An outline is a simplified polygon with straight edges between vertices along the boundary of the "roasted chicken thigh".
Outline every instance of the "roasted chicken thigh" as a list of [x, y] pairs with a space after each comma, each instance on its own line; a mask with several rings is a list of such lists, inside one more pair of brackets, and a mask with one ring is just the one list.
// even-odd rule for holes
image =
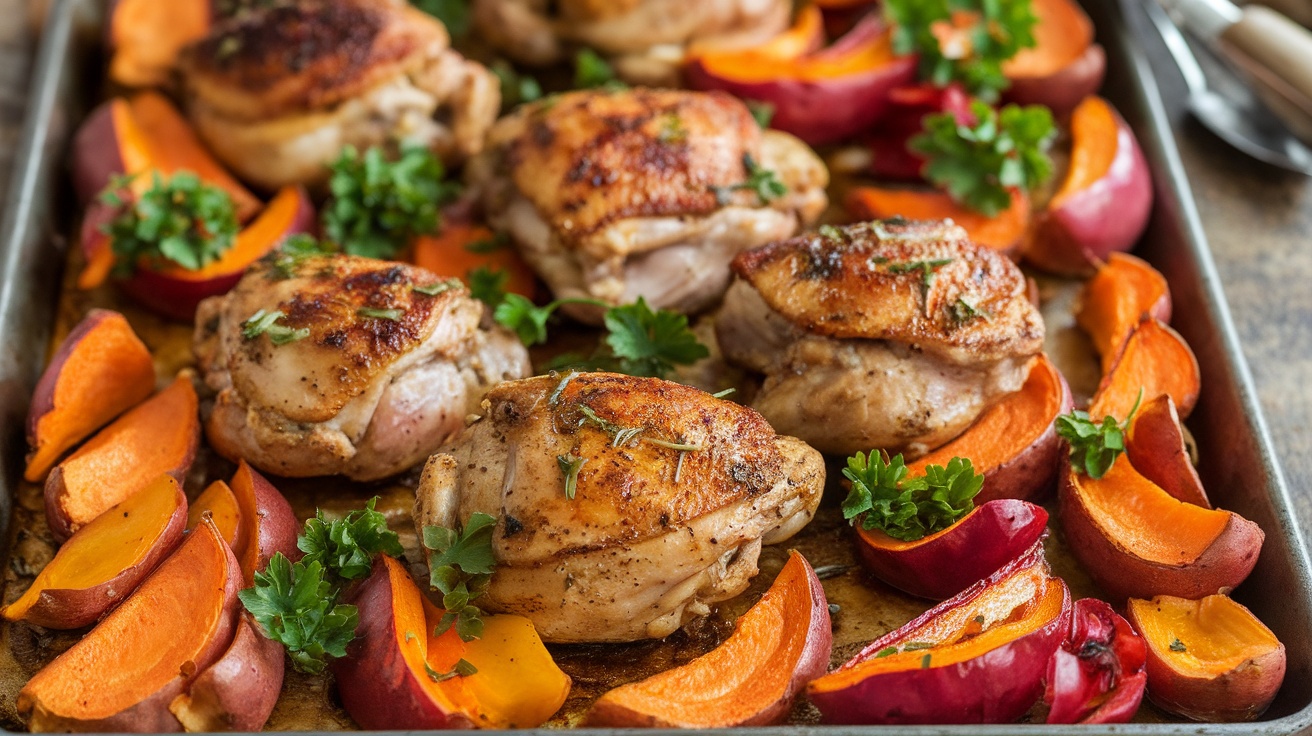
[[727, 360], [765, 375], [764, 384], [752, 403], [779, 431], [794, 434], [824, 452], [843, 455], [877, 448], [919, 456], [958, 435], [996, 399], [1021, 387], [1031, 359], [1041, 351], [1045, 329], [1040, 314], [1027, 297], [1026, 279], [1014, 263], [995, 251], [971, 243], [965, 231], [950, 222], [885, 220], [796, 237], [742, 254], [732, 264], [739, 278], [730, 288], [716, 322], [717, 339]]
[[405, 139], [429, 146], [449, 163], [478, 152], [500, 106], [499, 82], [487, 69], [450, 49], [448, 33], [441, 23], [402, 0], [300, 0], [241, 15], [216, 25], [207, 37], [189, 46], [181, 58], [187, 106], [195, 127], [217, 156], [244, 178], [267, 189], [289, 184], [318, 184], [327, 177], [326, 165], [337, 158], [345, 144], [361, 148]]
[[664, 637], [709, 610], [708, 605], [742, 593], [756, 572], [761, 546], [787, 540], [810, 521], [821, 497], [825, 475], [821, 455], [797, 439], [777, 435], [757, 412], [695, 389], [663, 380], [602, 373], [571, 373], [503, 383], [489, 392], [479, 419], [427, 463], [417, 494], [416, 524], [457, 528], [478, 511], [498, 517], [492, 544], [497, 567], [480, 607], [529, 616], [543, 640], [559, 642], [615, 642]]
[[610, 57], [619, 75], [630, 82], [673, 87], [688, 45], [712, 45], [719, 48], [752, 46], [768, 40], [786, 27], [792, 9], [789, 0], [558, 0], [474, 0], [472, 6], [473, 21], [481, 36], [500, 51], [523, 64], [542, 65], [562, 61], [580, 47], [590, 48]]
[[[819, 216], [826, 205], [827, 172], [819, 158], [795, 137], [776, 131], [762, 131], [741, 102], [725, 94], [664, 90], [635, 89], [624, 91], [581, 91], [526, 105], [494, 125], [486, 151], [468, 164], [467, 179], [480, 190], [487, 215], [494, 228], [508, 233], [526, 259], [559, 298], [589, 298], [612, 304], [631, 302], [641, 295], [655, 307], [695, 313], [719, 300], [730, 279], [729, 263], [737, 252], [790, 235]], [[574, 307], [573, 315], [596, 321], [602, 310]]]
[[226, 458], [246, 460], [266, 472], [291, 477], [342, 474], [361, 480], [384, 478], [420, 463], [461, 428], [489, 385], [530, 374], [528, 355], [516, 337], [500, 327], [480, 328], [484, 307], [456, 282], [443, 282], [428, 271], [405, 265], [349, 256], [321, 256], [292, 260], [267, 259], [249, 271], [229, 294], [204, 300], [198, 310], [193, 349], [211, 396], [205, 429], [211, 445]]

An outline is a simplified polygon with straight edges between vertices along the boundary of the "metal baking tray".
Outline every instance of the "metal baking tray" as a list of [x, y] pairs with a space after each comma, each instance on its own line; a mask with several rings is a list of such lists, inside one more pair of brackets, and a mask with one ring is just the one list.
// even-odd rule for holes
[[[1235, 594], [1285, 642], [1289, 662], [1284, 687], [1261, 721], [1246, 724], [1142, 723], [1107, 726], [1046, 726], [1021, 723], [989, 726], [853, 727], [786, 726], [748, 730], [755, 734], [1034, 734], [1289, 734], [1312, 730], [1312, 581], [1306, 549], [1237, 338], [1155, 82], [1123, 12], [1139, 12], [1132, 4], [1143, 0], [1085, 0], [1108, 56], [1108, 77], [1102, 94], [1113, 102], [1137, 134], [1154, 175], [1157, 201], [1147, 234], [1136, 253], [1154, 264], [1170, 281], [1175, 306], [1173, 323], [1195, 351], [1203, 374], [1202, 396], [1189, 422], [1201, 454], [1200, 470], [1215, 502], [1258, 523], [1268, 535], [1255, 570]], [[59, 277], [76, 217], [66, 167], [67, 142], [92, 100], [100, 49], [102, 0], [55, 0], [42, 38], [15, 168], [0, 222], [0, 339], [6, 347], [0, 357], [0, 527], [8, 528], [14, 515], [25, 447], [23, 424], [30, 396], [49, 351], [49, 341], [59, 308]]]

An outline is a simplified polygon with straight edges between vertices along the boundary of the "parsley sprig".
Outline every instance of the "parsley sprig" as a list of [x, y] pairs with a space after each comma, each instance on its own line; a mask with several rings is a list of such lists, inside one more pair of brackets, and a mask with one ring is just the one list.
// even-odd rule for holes
[[309, 328], [293, 328], [279, 322], [286, 316], [281, 310], [268, 311], [261, 308], [241, 324], [243, 339], [252, 340], [266, 334], [275, 346], [279, 346], [295, 342], [308, 337], [310, 333]]
[[349, 254], [378, 258], [391, 258], [407, 247], [412, 236], [434, 233], [440, 225], [440, 207], [455, 199], [459, 192], [458, 184], [445, 180], [446, 171], [439, 159], [426, 147], [410, 144], [402, 147], [398, 158], [388, 161], [381, 147], [371, 147], [361, 155], [353, 146], [346, 146], [336, 161], [330, 165], [332, 173], [329, 182], [331, 196], [322, 214], [324, 230], [327, 236]]
[[336, 254], [340, 249], [326, 241], [321, 241], [308, 234], [298, 233], [288, 237], [273, 251], [264, 258], [270, 266], [266, 276], [272, 280], [283, 280], [293, 278], [297, 273], [301, 264], [308, 259], [319, 256]]
[[1034, 26], [1038, 23], [1030, 0], [886, 0], [883, 5], [885, 15], [893, 26], [893, 49], [900, 55], [915, 53], [920, 56], [920, 76], [941, 88], [953, 81], [961, 82], [972, 94], [993, 102], [1009, 84], [1001, 66], [1021, 49], [1035, 46]]
[[518, 71], [511, 63], [503, 59], [497, 59], [490, 65], [490, 69], [498, 78], [501, 90], [502, 110], [507, 111], [523, 103], [535, 101], [543, 97], [543, 90], [538, 80], [531, 76]]
[[927, 158], [924, 173], [927, 179], [947, 192], [954, 200], [991, 217], [1011, 206], [1012, 189], [1031, 190], [1052, 176], [1053, 164], [1047, 153], [1057, 133], [1050, 109], [1039, 105], [1022, 107], [1012, 104], [997, 111], [978, 100], [970, 105], [976, 124], [963, 126], [950, 112], [927, 116], [923, 121], [924, 132], [911, 139], [908, 147]]
[[1076, 410], [1057, 418], [1055, 424], [1057, 434], [1068, 442], [1073, 466], [1093, 479], [1099, 479], [1105, 475], [1125, 449], [1125, 434], [1140, 406], [1144, 392], [1140, 390], [1138, 397], [1124, 421], [1120, 422], [1110, 415], [1103, 418], [1101, 423], [1095, 424], [1086, 411]]
[[118, 210], [116, 216], [101, 229], [108, 236], [116, 260], [115, 273], [126, 278], [142, 267], [157, 271], [174, 265], [195, 272], [216, 261], [234, 245], [239, 225], [231, 199], [222, 189], [202, 182], [195, 174], [179, 170], [166, 180], [157, 171], [152, 173], [152, 185], [132, 202], [122, 195], [133, 177], [117, 176], [99, 196], [100, 201]]
[[422, 531], [423, 545], [429, 549], [430, 584], [443, 594], [444, 614], [435, 632], [437, 636], [454, 626], [457, 634], [465, 642], [481, 637], [483, 630], [482, 611], [471, 603], [486, 591], [496, 564], [492, 549], [492, 536], [496, 522], [495, 518], [487, 514], [475, 512], [461, 530], [427, 525]]
[[851, 490], [842, 504], [843, 517], [855, 523], [859, 516], [864, 529], [880, 529], [891, 537], [904, 541], [913, 541], [949, 527], [974, 508], [974, 498], [982, 488], [984, 476], [976, 473], [969, 458], [953, 457], [946, 466], [928, 465], [924, 477], [907, 478], [908, 471], [900, 453], [886, 462], [879, 451], [873, 451], [867, 455], [860, 452], [849, 458], [843, 474], [851, 483]]
[[574, 87], [580, 89], [601, 88], [613, 91], [624, 89], [628, 86], [618, 79], [613, 66], [594, 50], [589, 48], [583, 48], [577, 52], [574, 61]]
[[467, 34], [471, 25], [471, 14], [469, 0], [411, 0], [412, 4], [419, 9], [441, 21], [452, 37], [461, 37]]
[[762, 167], [750, 153], [744, 153], [742, 161], [748, 177], [742, 182], [723, 186], [713, 185], [709, 187], [720, 206], [726, 206], [732, 203], [733, 193], [740, 190], [752, 191], [756, 194], [761, 204], [767, 204], [787, 194], [788, 189], [773, 170]]
[[367, 503], [365, 509], [352, 512], [342, 519], [328, 521], [321, 512], [307, 522], [296, 544], [306, 555], [294, 564], [280, 552], [271, 557], [265, 570], [256, 572], [253, 586], [239, 592], [240, 600], [269, 638], [284, 645], [295, 667], [311, 674], [323, 672], [328, 658], [345, 657], [345, 647], [353, 639], [358, 620], [358, 612], [355, 606], [337, 603], [345, 582], [361, 579], [369, 574], [374, 556], [380, 553], [396, 556], [402, 554], [398, 536], [387, 528], [385, 516], [374, 511], [376, 498]]

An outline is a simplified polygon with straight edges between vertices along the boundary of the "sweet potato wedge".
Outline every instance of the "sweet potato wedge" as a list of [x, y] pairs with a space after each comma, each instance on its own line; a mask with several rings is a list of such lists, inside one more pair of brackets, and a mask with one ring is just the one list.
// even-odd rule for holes
[[1169, 287], [1161, 273], [1137, 257], [1122, 253], [1112, 253], [1094, 276], [1085, 283], [1076, 317], [1077, 324], [1088, 334], [1101, 358], [1103, 373], [1109, 372], [1118, 358], [1128, 338], [1145, 318], [1154, 318], [1165, 324], [1170, 322], [1172, 305]]
[[28, 442], [31, 448], [24, 476], [30, 482], [40, 482], [64, 452], [119, 415], [149, 397], [156, 383], [152, 355], [120, 313], [94, 308], [64, 339], [38, 382], [29, 411], [27, 423]]
[[240, 464], [229, 485], [235, 497], [242, 521], [243, 533], [238, 554], [244, 578], [248, 585], [253, 584], [255, 572], [262, 571], [274, 553], [281, 552], [292, 560], [299, 559], [300, 554], [296, 545], [299, 523], [290, 505], [282, 494], [266, 479], [243, 460]]
[[241, 582], [240, 571], [232, 552], [210, 523], [203, 523], [134, 593], [80, 641], [43, 668], [19, 692], [16, 707], [32, 731], [89, 731], [156, 732], [180, 730], [180, 725], [167, 707], [195, 676], [221, 655], [232, 639]]
[[132, 593], [146, 577], [181, 542], [187, 510], [186, 498], [175, 478], [162, 474], [143, 489], [110, 509], [80, 529], [62, 546], [21, 597], [3, 610], [3, 617], [11, 621], [24, 620], [47, 628], [70, 629], [86, 626], [101, 618], [108, 610]]
[[1030, 221], [1029, 199], [1023, 192], [1017, 191], [1012, 194], [1011, 205], [993, 218], [971, 210], [956, 202], [946, 192], [869, 186], [852, 189], [847, 201], [847, 209], [858, 219], [884, 219], [898, 217], [920, 220], [950, 219], [965, 229], [973, 242], [1010, 255], [1015, 254], [1021, 245]]
[[87, 205], [118, 175], [141, 173], [151, 168], [150, 144], [134, 117], [128, 101], [123, 98], [113, 98], [97, 106], [80, 125], [74, 137], [70, 156], [74, 188], [80, 203]]
[[469, 222], [447, 218], [441, 231], [435, 235], [415, 237], [413, 252], [413, 263], [442, 277], [459, 278], [468, 283], [470, 273], [477, 268], [504, 271], [508, 276], [505, 289], [532, 299], [537, 289], [536, 276], [527, 264], [509, 244], [498, 244], [491, 230]]
[[110, 4], [107, 34], [109, 45], [113, 52], [109, 68], [109, 76], [114, 82], [131, 87], [158, 87], [168, 84], [179, 53], [189, 42], [202, 38], [208, 31], [212, 21], [213, 11], [211, 0], [172, 0], [166, 3], [155, 0], [116, 0]]
[[1188, 452], [1182, 425], [1173, 401], [1169, 395], [1164, 394], [1144, 404], [1136, 415], [1126, 442], [1126, 455], [1137, 471], [1176, 499], [1205, 508], [1211, 508], [1205, 489]]
[[1126, 340], [1122, 353], [1112, 368], [1103, 378], [1089, 408], [1089, 413], [1095, 422], [1109, 415], [1121, 420], [1126, 418], [1137, 402], [1152, 400], [1165, 393], [1172, 398], [1181, 417], [1187, 417], [1197, 401], [1201, 384], [1201, 374], [1196, 358], [1188, 345], [1177, 332], [1156, 319], [1148, 319], [1141, 322]]
[[189, 372], [183, 372], [170, 385], [151, 398], [121, 416], [57, 466], [50, 474], [45, 485], [46, 516], [53, 534], [59, 539], [65, 539], [109, 508], [129, 497], [164, 473], [181, 482], [195, 457], [200, 435], [198, 401]]
[[169, 709], [188, 732], [210, 732], [229, 731], [252, 732], [261, 730], [271, 714], [280, 693], [285, 672], [285, 653], [282, 645], [267, 638], [246, 612], [242, 611], [238, 616], [235, 635], [226, 652], [192, 681], [186, 691], [171, 702]]
[[241, 522], [241, 511], [234, 493], [225, 481], [217, 480], [208, 486], [188, 509], [187, 518], [187, 530], [191, 531], [198, 526], [204, 516], [208, 514], [220, 534], [238, 554], [244, 547], [245, 539]]

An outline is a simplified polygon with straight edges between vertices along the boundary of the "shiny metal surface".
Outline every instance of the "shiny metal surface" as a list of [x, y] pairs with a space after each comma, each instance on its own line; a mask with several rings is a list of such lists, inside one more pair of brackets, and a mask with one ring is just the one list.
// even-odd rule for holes
[[[1267, 540], [1253, 576], [1235, 593], [1286, 642], [1290, 664], [1285, 686], [1263, 721], [1250, 724], [1140, 724], [1104, 727], [1055, 727], [1014, 724], [991, 726], [867, 728], [782, 727], [744, 730], [751, 734], [1036, 734], [1289, 734], [1312, 728], [1312, 580], [1302, 540], [1257, 402], [1198, 217], [1148, 65], [1114, 0], [1101, 0], [1089, 8], [1109, 57], [1108, 82], [1104, 91], [1135, 130], [1155, 175], [1157, 204], [1149, 230], [1138, 253], [1162, 270], [1172, 285], [1177, 313], [1173, 323], [1194, 348], [1203, 372], [1203, 394], [1189, 425], [1197, 437], [1203, 460], [1200, 469], [1217, 503], [1255, 520], [1267, 531]], [[23, 454], [22, 420], [33, 385], [44, 362], [57, 297], [56, 278], [63, 260], [62, 233], [69, 233], [76, 222], [63, 169], [66, 140], [85, 107], [84, 65], [98, 38], [88, 24], [101, 4], [98, 0], [57, 0], [37, 63], [30, 110], [20, 147], [20, 160], [0, 224], [0, 333], [7, 348], [0, 357], [0, 437], [4, 454], [0, 469], [0, 521], [8, 523]]]

